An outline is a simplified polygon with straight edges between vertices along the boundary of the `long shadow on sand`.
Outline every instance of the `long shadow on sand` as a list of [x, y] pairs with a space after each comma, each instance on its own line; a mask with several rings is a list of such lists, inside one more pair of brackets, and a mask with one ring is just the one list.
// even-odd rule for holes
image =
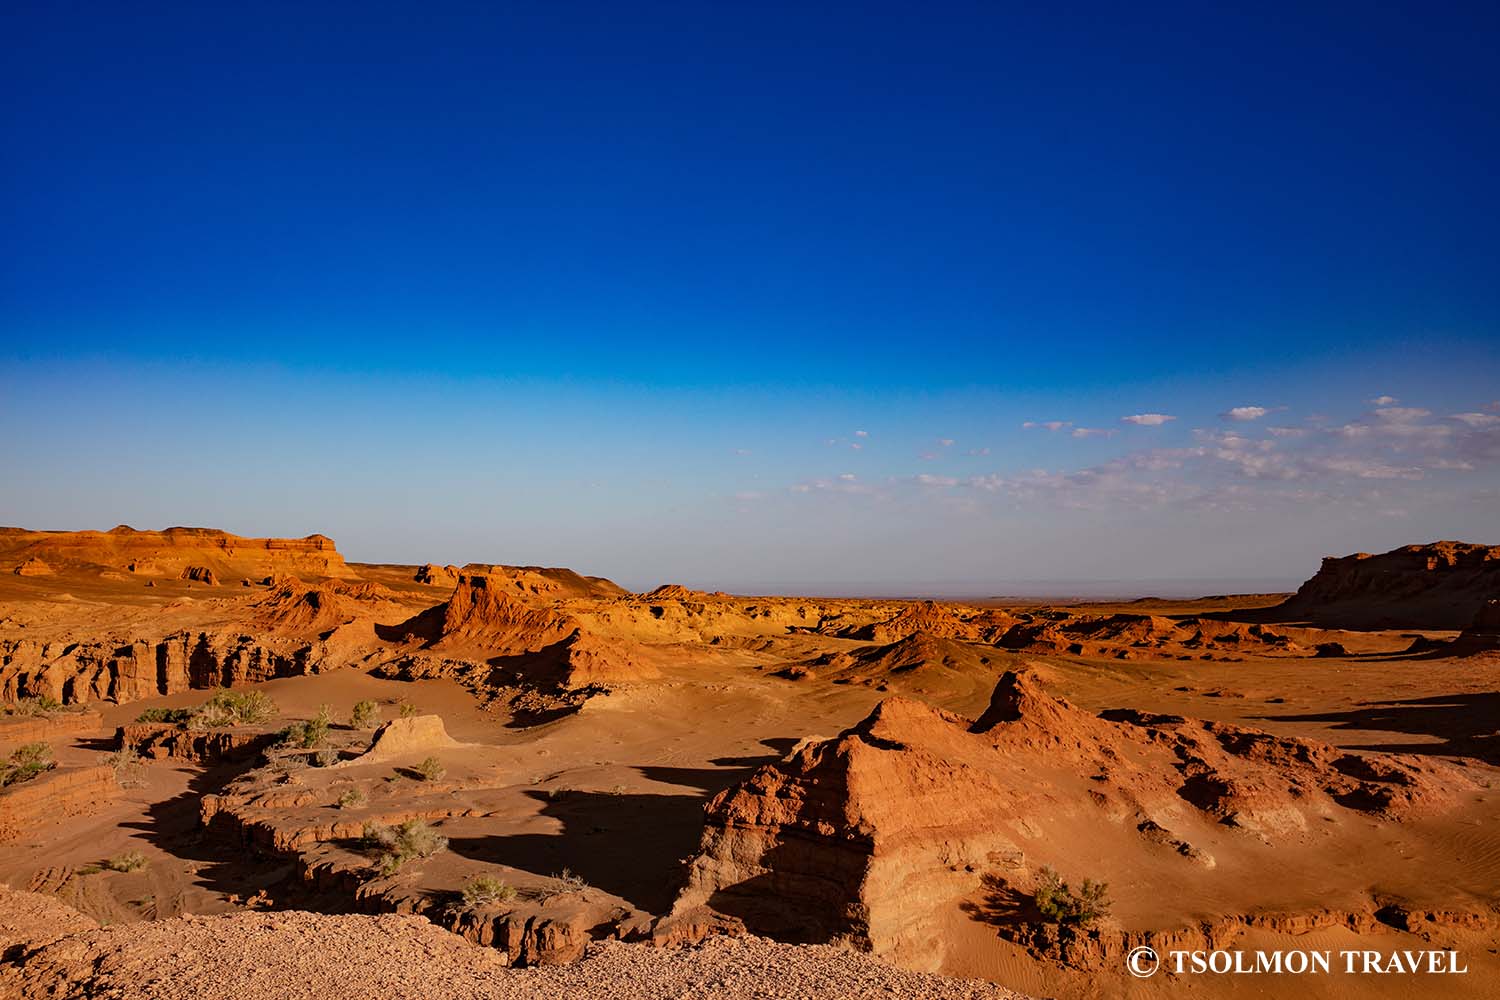
[[218, 792], [231, 780], [255, 765], [255, 760], [240, 764], [221, 765], [199, 771], [191, 777], [187, 790], [177, 796], [150, 804], [145, 822], [125, 822], [122, 827], [142, 831], [147, 841], [164, 852], [193, 865], [196, 883], [214, 892], [247, 898], [286, 880], [293, 872], [292, 865], [281, 860], [261, 858], [253, 849], [223, 841], [199, 824], [199, 803], [203, 795]]
[[635, 766], [637, 771], [650, 781], [698, 790], [687, 794], [611, 793], [570, 790], [555, 792], [530, 791], [526, 794], [543, 804], [539, 814], [560, 821], [561, 831], [554, 834], [522, 834], [450, 839], [449, 849], [467, 858], [514, 867], [541, 875], [557, 874], [566, 868], [594, 886], [621, 897], [648, 913], [666, 913], [682, 884], [686, 861], [697, 849], [703, 828], [703, 805], [709, 798], [748, 776], [758, 766], [778, 760], [797, 740], [771, 737], [760, 742], [772, 751], [766, 755], [716, 758], [712, 767]]
[[1355, 746], [1348, 749], [1470, 757], [1494, 763], [1500, 762], [1500, 692], [1483, 692], [1368, 703], [1366, 707], [1338, 712], [1262, 716], [1266, 721], [1331, 723], [1334, 730], [1384, 731], [1435, 737], [1443, 741]]
[[702, 797], [698, 795], [618, 794], [574, 790], [557, 795], [539, 791], [526, 793], [544, 804], [540, 814], [558, 820], [563, 828], [556, 834], [522, 834], [450, 839], [449, 850], [471, 859], [510, 866], [541, 875], [552, 875], [567, 869], [594, 886], [625, 899], [641, 909], [658, 915], [669, 909], [679, 887], [684, 859], [695, 851], [702, 827]]

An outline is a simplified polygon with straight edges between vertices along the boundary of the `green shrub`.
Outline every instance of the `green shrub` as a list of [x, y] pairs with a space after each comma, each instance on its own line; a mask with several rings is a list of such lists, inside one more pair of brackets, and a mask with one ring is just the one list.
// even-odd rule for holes
[[1038, 910], [1046, 920], [1068, 927], [1087, 927], [1108, 914], [1112, 905], [1107, 893], [1107, 883], [1085, 879], [1076, 895], [1056, 871], [1049, 867], [1044, 867], [1033, 898]]
[[419, 714], [418, 708], [413, 704], [407, 701], [403, 701], [399, 703], [398, 709], [399, 717], [404, 719], [413, 717]]
[[392, 875], [410, 860], [427, 857], [447, 849], [448, 839], [435, 831], [423, 819], [410, 819], [394, 827], [377, 824], [365, 824], [364, 835], [367, 845], [382, 852], [376, 861], [376, 870], [383, 875]]
[[466, 883], [462, 891], [464, 903], [471, 908], [512, 901], [517, 897], [517, 889], [495, 876], [486, 874], [477, 876]]
[[50, 745], [44, 742], [34, 742], [23, 745], [13, 752], [5, 763], [0, 766], [0, 788], [31, 780], [55, 766]]
[[377, 702], [367, 699], [356, 702], [351, 712], [351, 726], [357, 729], [368, 729], [378, 727], [381, 723], [381, 711]]
[[132, 872], [148, 866], [148, 860], [144, 854], [136, 850], [131, 850], [111, 858], [105, 863], [105, 867], [116, 872]]
[[136, 723], [183, 724], [189, 721], [193, 715], [193, 709], [181, 708], [152, 707], [142, 711], [136, 718]]
[[446, 773], [446, 768], [436, 756], [428, 756], [413, 769], [425, 781], [435, 781], [441, 779]]
[[324, 705], [319, 708], [318, 714], [311, 719], [294, 724], [283, 731], [281, 740], [284, 744], [305, 749], [313, 749], [319, 747], [325, 740], [331, 726], [331, 706]]
[[62, 709], [63, 705], [57, 700], [46, 695], [26, 697], [18, 699], [15, 703], [4, 706], [6, 714], [34, 717], [44, 717]]
[[192, 725], [205, 728], [219, 728], [236, 725], [251, 725], [264, 722], [280, 713], [277, 706], [267, 695], [259, 691], [235, 691], [228, 689], [220, 689], [206, 702], [193, 711], [190, 720]]
[[351, 787], [344, 790], [337, 799], [337, 804], [340, 809], [346, 809], [364, 806], [367, 802], [366, 792], [357, 787]]

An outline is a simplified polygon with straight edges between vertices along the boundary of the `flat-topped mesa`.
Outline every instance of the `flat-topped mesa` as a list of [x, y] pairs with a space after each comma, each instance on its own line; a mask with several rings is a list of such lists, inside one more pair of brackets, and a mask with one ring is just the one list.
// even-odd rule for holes
[[1486, 600], [1500, 599], [1500, 547], [1452, 541], [1442, 541], [1429, 544], [1405, 546], [1380, 555], [1362, 553], [1341, 557], [1325, 557], [1318, 572], [1304, 583], [1293, 596], [1273, 611], [1287, 617], [1302, 617], [1319, 623], [1365, 627], [1461, 629], [1469, 625]]
[[175, 527], [159, 531], [138, 531], [123, 525], [107, 531], [33, 531], [17, 528], [0, 528], [0, 561], [20, 566], [30, 560], [42, 560], [58, 571], [95, 569], [124, 570], [146, 577], [176, 578], [192, 569], [207, 571], [224, 580], [289, 573], [312, 577], [354, 577], [331, 538], [317, 534], [301, 538], [246, 538], [215, 529]]
[[[1352, 754], [1325, 745], [1228, 725], [1123, 710], [1096, 717], [1047, 692], [1028, 674], [1005, 673], [997, 685], [989, 709], [974, 722], [905, 697], [886, 698], [863, 722], [832, 739], [809, 743], [709, 801], [702, 840], [685, 887], [657, 935], [668, 941], [728, 927], [797, 942], [843, 942], [915, 968], [938, 968], [952, 939], [952, 924], [994, 882], [1020, 900], [1032, 894], [1044, 869], [1109, 881], [1117, 888], [1115, 916], [1102, 923], [1095, 945], [1113, 955], [1131, 934], [1156, 933], [1155, 901], [1162, 892], [1215, 900], [1228, 920], [1269, 908], [1298, 906], [1288, 886], [1271, 881], [1247, 885], [1232, 874], [1276, 863], [1280, 845], [1336, 854], [1344, 830], [1447, 808], [1477, 788], [1460, 770], [1425, 758]], [[1012, 938], [1029, 944], [1026, 912], [1012, 907]], [[1350, 905], [1369, 905], [1367, 888], [1349, 894]], [[1232, 873], [1221, 881], [1214, 874], [1220, 863]]]

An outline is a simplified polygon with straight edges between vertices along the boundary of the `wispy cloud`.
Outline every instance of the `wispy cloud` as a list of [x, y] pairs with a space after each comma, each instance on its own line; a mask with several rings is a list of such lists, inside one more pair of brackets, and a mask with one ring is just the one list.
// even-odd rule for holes
[[1379, 395], [1367, 401], [1372, 405], [1377, 406], [1390, 406], [1399, 402], [1398, 398], [1388, 395]]
[[1041, 429], [1053, 432], [1057, 432], [1071, 428], [1074, 424], [1070, 421], [1051, 420], [1049, 421], [1027, 421], [1022, 424], [1023, 429]]
[[1111, 437], [1116, 432], [1112, 429], [1095, 428], [1085, 427], [1074, 427], [1071, 432], [1072, 438], [1084, 439], [1094, 437]]
[[1120, 418], [1120, 422], [1141, 426], [1160, 426], [1177, 418], [1173, 415], [1151, 412], [1124, 416]]
[[1262, 418], [1270, 412], [1267, 408], [1255, 405], [1245, 405], [1231, 408], [1220, 415], [1224, 419], [1239, 422], [1253, 421]]

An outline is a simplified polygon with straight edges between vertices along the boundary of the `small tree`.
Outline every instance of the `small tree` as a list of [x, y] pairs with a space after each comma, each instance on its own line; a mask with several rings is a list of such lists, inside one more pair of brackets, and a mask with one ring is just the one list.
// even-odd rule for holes
[[1108, 895], [1107, 883], [1085, 879], [1076, 895], [1053, 868], [1043, 867], [1033, 899], [1043, 917], [1064, 927], [1087, 927], [1108, 914], [1112, 905]]

